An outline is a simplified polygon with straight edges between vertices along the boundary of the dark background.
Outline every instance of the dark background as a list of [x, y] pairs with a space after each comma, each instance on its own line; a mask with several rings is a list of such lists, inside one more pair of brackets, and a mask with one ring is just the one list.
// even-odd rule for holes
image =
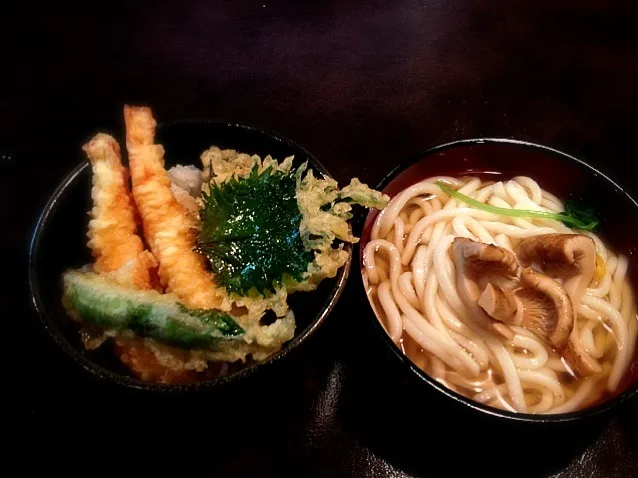
[[[508, 426], [470, 416], [436, 396], [424, 394], [395, 370], [367, 328], [356, 280], [320, 333], [289, 360], [244, 385], [210, 396], [169, 399], [121, 392], [91, 381], [44, 338], [28, 305], [25, 278], [26, 238], [49, 194], [68, 171], [81, 160], [80, 145], [98, 130], [122, 134], [121, 107], [126, 101], [151, 105], [159, 121], [191, 117], [215, 117], [248, 122], [275, 130], [307, 147], [341, 181], [353, 176], [375, 185], [394, 165], [418, 151], [451, 140], [481, 136], [512, 137], [546, 144], [576, 155], [603, 169], [634, 195], [638, 190], [634, 170], [638, 66], [637, 3], [626, 1], [457, 1], [453, 0], [373, 2], [218, 1], [88, 2], [79, 4], [18, 2], [0, 7], [0, 217], [4, 272], [0, 297], [4, 378], [1, 392], [10, 402], [1, 413], [2, 427], [13, 445], [2, 454], [10, 460], [29, 450], [31, 459], [19, 459], [23, 470], [38, 465], [40, 451], [62, 448], [65, 454], [48, 469], [93, 471], [126, 456], [141, 464], [172, 464], [207, 475], [236, 476], [403, 476], [453, 476], [484, 472], [505, 476], [615, 477], [638, 476], [638, 405], [634, 402], [608, 417], [583, 425], [552, 429]], [[79, 466], [81, 456], [93, 460], [93, 469]]]

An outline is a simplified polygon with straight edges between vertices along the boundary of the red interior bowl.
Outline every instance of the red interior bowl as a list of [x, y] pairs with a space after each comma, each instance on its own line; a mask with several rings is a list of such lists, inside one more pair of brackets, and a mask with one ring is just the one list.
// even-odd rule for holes
[[[635, 288], [638, 275], [638, 203], [610, 178], [581, 160], [548, 147], [520, 141], [504, 139], [471, 139], [446, 144], [429, 149], [389, 173], [376, 188], [393, 197], [413, 184], [432, 176], [486, 175], [506, 179], [520, 175], [532, 177], [544, 189], [563, 199], [574, 199], [595, 210], [600, 223], [596, 232], [611, 249], [628, 257], [629, 261], [628, 274]], [[378, 330], [385, 337], [385, 341], [394, 351], [396, 356], [424, 381], [450, 397], [480, 411], [516, 420], [549, 422], [572, 420], [598, 414], [615, 406], [638, 393], [638, 353], [634, 353], [634, 358], [615, 395], [595, 406], [572, 413], [549, 415], [538, 415], [514, 413], [503, 411], [482, 405], [452, 391], [437, 382], [416, 366], [394, 345], [375, 316], [371, 314]], [[371, 228], [378, 211], [374, 210], [368, 214], [364, 224], [360, 245], [360, 263], [362, 264], [361, 254], [369, 240]]]

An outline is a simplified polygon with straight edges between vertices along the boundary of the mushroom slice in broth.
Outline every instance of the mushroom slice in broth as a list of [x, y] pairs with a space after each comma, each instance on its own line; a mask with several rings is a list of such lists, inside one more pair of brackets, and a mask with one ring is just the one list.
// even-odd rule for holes
[[523, 264], [537, 263], [545, 273], [554, 278], [562, 279], [566, 290], [570, 297], [575, 313], [577, 313], [578, 307], [587, 287], [592, 281], [596, 267], [596, 254], [595, 243], [590, 237], [579, 234], [545, 234], [526, 239], [521, 242], [518, 256]]

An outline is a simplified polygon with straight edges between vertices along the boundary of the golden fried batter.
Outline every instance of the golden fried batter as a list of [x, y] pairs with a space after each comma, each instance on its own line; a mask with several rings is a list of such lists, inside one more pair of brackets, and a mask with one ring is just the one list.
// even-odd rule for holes
[[119, 145], [113, 137], [103, 134], [98, 134], [83, 147], [89, 159], [93, 173], [93, 185], [92, 192], [93, 206], [87, 234], [89, 247], [95, 260], [94, 270], [99, 273], [110, 273], [120, 283], [139, 289], [152, 289], [152, 272], [148, 270], [156, 266], [156, 261], [150, 252], [145, 251], [143, 243], [137, 233], [136, 214], [135, 207], [127, 187], [128, 172], [121, 162]]
[[222, 290], [217, 289], [212, 279], [212, 274], [206, 270], [204, 258], [194, 250], [197, 232], [186, 211], [175, 198], [171, 189], [171, 183], [164, 166], [164, 150], [162, 146], [154, 144], [156, 122], [149, 107], [125, 107], [124, 113], [126, 128], [127, 145], [132, 183], [132, 193], [142, 220], [145, 237], [159, 263], [160, 280], [167, 290], [177, 295], [187, 307], [208, 309], [215, 308], [229, 310], [230, 304]]
[[[115, 341], [115, 352], [119, 359], [129, 367], [141, 380], [162, 383], [192, 383], [202, 379], [203, 373], [192, 370], [185, 370], [179, 371], [173, 370], [159, 363], [152, 349], [146, 345], [143, 339], [138, 338], [118, 337]], [[183, 351], [173, 350], [177, 354], [183, 354], [188, 353]]]

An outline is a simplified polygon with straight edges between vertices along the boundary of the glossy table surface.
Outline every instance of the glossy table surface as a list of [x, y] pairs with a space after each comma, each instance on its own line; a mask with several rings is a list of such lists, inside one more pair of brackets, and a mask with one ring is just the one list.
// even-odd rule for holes
[[[4, 422], [34, 450], [69, 446], [60, 433], [71, 431], [77, 451], [84, 443], [97, 461], [114, 452], [110, 431], [116, 434], [117, 445], [142, 463], [178, 462], [183, 469], [225, 476], [463, 476], [480, 472], [503, 476], [617, 477], [638, 476], [638, 405], [635, 401], [596, 421], [559, 428], [513, 426], [469, 415], [434, 394], [424, 397], [416, 385], [398, 374], [368, 330], [358, 283], [353, 280], [330, 319], [312, 340], [288, 360], [247, 383], [211, 396], [167, 398], [124, 392], [91, 380], [52, 345], [29, 308], [25, 263], [28, 235], [47, 197], [64, 175], [81, 160], [80, 145], [98, 130], [122, 134], [121, 107], [126, 102], [149, 104], [160, 121], [196, 117], [222, 118], [255, 124], [279, 132], [306, 147], [341, 181], [354, 176], [373, 185], [402, 160], [433, 145], [468, 137], [509, 137], [546, 144], [582, 158], [607, 172], [632, 194], [638, 193], [634, 172], [638, 66], [635, 3], [589, 0], [553, 2], [454, 0], [371, 2], [226, 1], [88, 2], [80, 7], [54, 3], [44, 6], [27, 1], [1, 7], [0, 32], [3, 66], [0, 78], [0, 205], [5, 272], [0, 295], [6, 392], [12, 405], [4, 410]], [[156, 455], [134, 454], [142, 445], [151, 445]]]

